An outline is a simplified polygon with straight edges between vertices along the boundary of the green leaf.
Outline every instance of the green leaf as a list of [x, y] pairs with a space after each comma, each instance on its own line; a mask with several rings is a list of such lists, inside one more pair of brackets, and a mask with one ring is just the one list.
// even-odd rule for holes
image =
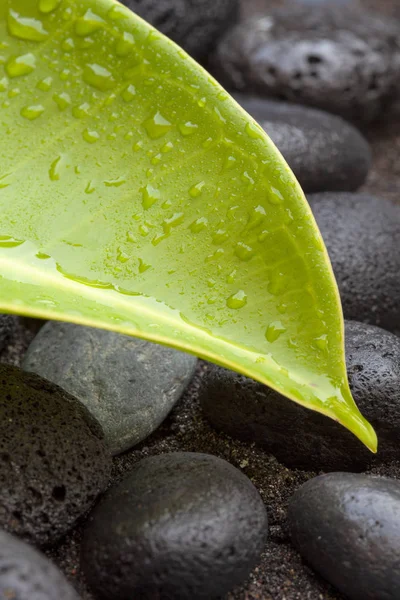
[[342, 317], [338, 293], [324, 245], [308, 206], [293, 175], [275, 147], [260, 128], [207, 73], [174, 44], [114, 0], [3, 0], [0, 7], [0, 99], [1, 115], [0, 210], [0, 310], [102, 327], [180, 348], [240, 372], [269, 385], [295, 401], [340, 421], [373, 450], [377, 449], [375, 432], [359, 413], [350, 394], [345, 370]]

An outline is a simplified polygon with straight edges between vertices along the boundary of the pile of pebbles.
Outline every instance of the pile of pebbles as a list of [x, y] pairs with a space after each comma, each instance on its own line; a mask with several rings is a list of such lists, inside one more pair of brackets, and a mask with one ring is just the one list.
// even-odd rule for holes
[[[125, 3], [159, 27], [205, 64], [232, 92], [237, 102], [257, 119], [278, 146], [301, 183], [327, 245], [340, 290], [345, 317], [347, 366], [353, 397], [378, 434], [381, 448], [375, 457], [338, 424], [321, 415], [302, 408], [255, 381], [180, 352], [126, 336], [65, 323], [39, 323], [0, 314], [0, 597], [24, 600], [123, 600], [140, 599], [311, 600], [385, 600], [400, 597], [399, 549], [400, 545], [400, 268], [400, 206], [391, 201], [400, 186], [400, 174], [389, 184], [391, 161], [373, 121], [399, 101], [400, 24], [369, 12], [356, 1], [287, 0], [284, 6], [264, 11], [261, 18], [238, 21], [239, 2], [228, 0], [130, 0]], [[393, 153], [400, 144], [400, 126], [394, 123]], [[373, 158], [369, 137], [381, 154]]]

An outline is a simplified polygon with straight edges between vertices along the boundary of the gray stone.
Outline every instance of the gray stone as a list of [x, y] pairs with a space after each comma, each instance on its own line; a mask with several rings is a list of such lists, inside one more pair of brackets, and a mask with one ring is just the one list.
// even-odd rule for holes
[[81, 400], [102, 425], [110, 451], [114, 454], [123, 452], [147, 437], [161, 424], [182, 394], [194, 373], [197, 359], [191, 355], [156, 344], [111, 332], [66, 323], [50, 322], [43, 327], [30, 346], [22, 364], [25, 370], [34, 372], [59, 385]]
[[0, 597], [5, 600], [79, 600], [78, 596], [62, 574], [48, 559], [33, 548], [4, 531], [0, 530]]
[[308, 196], [309, 202], [327, 247], [340, 292], [345, 318], [361, 321], [377, 325], [391, 331], [400, 331], [400, 206], [393, 204], [389, 201], [364, 194], [338, 193], [326, 193]]
[[400, 484], [397, 480], [345, 473], [331, 473], [308, 481], [293, 496], [289, 510], [289, 523], [293, 542], [303, 557], [313, 568], [351, 600], [398, 600], [400, 592]]
[[326, 191], [355, 191], [365, 182], [371, 162], [371, 152], [368, 142], [357, 129], [339, 117], [317, 110], [298, 105], [236, 94], [235, 98], [243, 108], [255, 118], [268, 134], [281, 152], [296, 176], [303, 190], [307, 193]]
[[13, 329], [14, 325], [14, 318], [10, 315], [6, 315], [0, 314], [0, 353], [4, 349], [9, 339]]
[[221, 36], [231, 25], [237, 21], [239, 14], [239, 0], [123, 0], [123, 3], [162, 32], [183, 47], [189, 54], [198, 59], [205, 58]]
[[33, 373], [27, 373], [16, 367], [0, 364], [0, 526], [36, 545], [52, 544], [61, 538], [92, 505], [98, 495], [107, 485], [111, 468], [111, 460], [105, 445], [101, 428], [83, 405], [75, 398], [57, 386]]
[[380, 449], [375, 457], [346, 429], [331, 419], [298, 405], [262, 384], [217, 366], [209, 365], [201, 384], [200, 399], [205, 415], [216, 428], [234, 437], [263, 446], [287, 466], [309, 470], [362, 470], [372, 463], [382, 463], [400, 459], [400, 338], [379, 328], [355, 322], [346, 322], [346, 350], [349, 381], [353, 396], [360, 410], [376, 429]]
[[224, 595], [236, 584], [245, 579], [258, 559], [267, 536], [267, 513], [257, 490], [246, 476], [227, 462], [211, 455], [192, 453], [173, 453], [148, 458], [138, 463], [119, 485], [109, 490], [89, 518], [83, 542], [82, 564], [87, 580], [99, 599], [110, 600], [152, 599], [207, 600]]
[[309, 4], [295, 4], [243, 22], [227, 33], [220, 43], [212, 61], [212, 67], [217, 77], [229, 88], [309, 105], [329, 111], [357, 121], [368, 121], [381, 117], [384, 112], [398, 97], [398, 76], [400, 61], [400, 28], [399, 23], [343, 3], [324, 3], [311, 8]]

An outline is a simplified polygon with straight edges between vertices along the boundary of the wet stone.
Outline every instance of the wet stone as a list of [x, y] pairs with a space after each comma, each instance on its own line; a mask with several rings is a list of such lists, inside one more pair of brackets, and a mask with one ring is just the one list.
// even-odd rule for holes
[[288, 3], [287, 7], [244, 21], [228, 32], [221, 41], [212, 61], [213, 72], [226, 87], [233, 89], [308, 105], [335, 113], [356, 121], [370, 121], [380, 117], [398, 97], [398, 73], [400, 62], [400, 26], [398, 22], [342, 2], [325, 2], [311, 6], [306, 2], [296, 4]]
[[356, 128], [339, 117], [322, 111], [288, 103], [264, 99], [254, 96], [235, 94], [235, 98], [244, 109], [257, 120], [281, 152], [296, 176], [303, 190], [307, 193], [326, 191], [355, 191], [365, 182], [371, 163], [371, 152], [368, 142]]
[[308, 196], [309, 202], [327, 247], [340, 292], [345, 318], [361, 321], [377, 325], [394, 332], [400, 331], [400, 254], [398, 250], [400, 246], [400, 205], [393, 205], [390, 201], [365, 194], [337, 193], [325, 193]]
[[0, 597], [9, 600], [79, 600], [78, 596], [62, 574], [48, 559], [32, 547], [6, 532], [0, 529]]
[[399, 559], [400, 537], [400, 483], [393, 479], [346, 473], [331, 473], [310, 480], [299, 489], [292, 498], [289, 510], [289, 524], [293, 542], [305, 560], [321, 575], [344, 594], [349, 600], [395, 600], [399, 597], [400, 583]]
[[89, 518], [83, 542], [82, 566], [89, 584], [99, 599], [116, 600], [167, 598], [185, 600], [207, 600], [225, 595], [232, 588], [245, 579], [258, 559], [267, 536], [267, 513], [257, 490], [246, 476], [227, 462], [212, 455], [182, 452], [160, 455], [142, 460], [118, 485], [110, 489]]
[[239, 12], [239, 0], [123, 0], [124, 4], [159, 30], [183, 47], [189, 54], [198, 59], [205, 58], [210, 50], [214, 47], [216, 42], [227, 29], [238, 20]]
[[58, 541], [91, 506], [99, 493], [105, 489], [109, 479], [111, 461], [103, 437], [101, 427], [79, 401], [65, 391], [35, 374], [29, 374], [16, 367], [0, 364], [0, 527], [36, 545], [46, 545]]
[[162, 422], [182, 395], [193, 375], [197, 362], [195, 357], [166, 347], [116, 333], [66, 323], [48, 322], [41, 330], [30, 346], [23, 362], [23, 369], [36, 373], [62, 387], [81, 401], [102, 425], [108, 446], [113, 454], [121, 453], [148, 437]]
[[349, 381], [353, 396], [361, 412], [376, 430], [379, 441], [378, 455], [374, 456], [345, 428], [329, 418], [305, 408], [289, 400], [262, 384], [231, 371], [210, 364], [203, 378], [200, 393], [200, 399], [205, 415], [213, 426], [233, 437], [263, 446], [281, 462], [290, 467], [311, 470], [363, 470], [373, 463], [383, 463], [400, 459], [399, 437], [400, 433], [400, 407], [399, 400], [400, 378], [400, 338], [380, 328], [356, 322], [346, 321], [346, 352]]

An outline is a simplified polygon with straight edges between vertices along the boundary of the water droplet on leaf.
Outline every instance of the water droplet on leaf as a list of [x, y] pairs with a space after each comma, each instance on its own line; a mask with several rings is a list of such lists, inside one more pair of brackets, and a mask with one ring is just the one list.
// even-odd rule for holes
[[51, 181], [58, 181], [60, 178], [60, 164], [62, 157], [58, 156], [51, 164], [49, 171], [49, 177]]
[[198, 125], [189, 121], [187, 122], [179, 125], [179, 129], [182, 135], [187, 136], [185, 137], [190, 136], [194, 134], [198, 128]]
[[84, 37], [93, 33], [104, 26], [105, 24], [104, 20], [90, 9], [88, 9], [84, 15], [76, 21], [75, 26], [75, 31], [78, 36]]
[[193, 233], [198, 233], [203, 230], [208, 226], [208, 222], [207, 218], [203, 217], [196, 219], [189, 227], [190, 229]]
[[272, 343], [279, 339], [279, 338], [282, 334], [286, 332], [286, 328], [282, 325], [281, 321], [275, 321], [271, 323], [267, 327], [266, 331], [265, 336], [268, 342]]
[[233, 309], [240, 309], [244, 307], [247, 303], [247, 297], [246, 293], [242, 290], [239, 290], [238, 292], [228, 298], [226, 302], [227, 307]]
[[131, 83], [122, 93], [121, 95], [124, 101], [128, 103], [129, 102], [131, 102], [136, 94], [136, 90], [134, 86]]
[[100, 137], [99, 133], [93, 130], [85, 129], [82, 134], [84, 140], [89, 143], [92, 144], [96, 143], [100, 138]]
[[65, 92], [61, 92], [63, 93], [56, 93], [53, 95], [53, 99], [61, 111], [63, 111], [71, 105], [71, 100], [70, 95]]
[[238, 242], [235, 247], [235, 254], [240, 260], [244, 261], [248, 261], [253, 257], [255, 253], [253, 248], [242, 242]]
[[10, 10], [8, 16], [8, 26], [10, 34], [15, 37], [20, 39], [39, 42], [45, 40], [49, 34], [44, 28], [43, 23], [37, 19], [27, 17], [23, 17], [13, 10]]
[[52, 12], [60, 5], [61, 1], [62, 0], [39, 0], [38, 3], [38, 7], [40, 12], [47, 14]]
[[85, 82], [92, 86], [101, 91], [107, 91], [112, 89], [115, 87], [116, 83], [110, 71], [104, 67], [95, 63], [87, 64], [84, 70], [83, 74], [83, 78]]
[[6, 71], [10, 77], [16, 77], [23, 76], [29, 74], [35, 70], [36, 66], [36, 59], [33, 53], [29, 53], [16, 57], [10, 58], [6, 65]]
[[151, 208], [161, 197], [160, 191], [149, 184], [142, 189], [142, 204], [144, 209], [147, 210]]
[[36, 86], [39, 90], [44, 91], [49, 91], [51, 88], [53, 81], [52, 77], [46, 77], [38, 82]]
[[43, 113], [45, 109], [44, 106], [40, 105], [30, 105], [32, 106], [27, 106], [22, 108], [20, 112], [21, 116], [28, 120], [32, 121], [35, 120], [40, 117]]
[[132, 34], [128, 32], [124, 32], [121, 37], [117, 40], [116, 45], [116, 54], [121, 57], [126, 56], [135, 49], [135, 40]]
[[248, 122], [245, 127], [245, 131], [248, 136], [252, 139], [263, 139], [265, 134], [264, 133], [260, 126], [255, 123], [249, 122]]
[[197, 184], [192, 186], [189, 190], [189, 194], [192, 198], [196, 198], [200, 196], [205, 185], [205, 183], [206, 182], [202, 181]]
[[148, 135], [151, 139], [158, 139], [165, 135], [171, 128], [172, 124], [158, 111], [154, 116], [146, 120], [143, 125]]

